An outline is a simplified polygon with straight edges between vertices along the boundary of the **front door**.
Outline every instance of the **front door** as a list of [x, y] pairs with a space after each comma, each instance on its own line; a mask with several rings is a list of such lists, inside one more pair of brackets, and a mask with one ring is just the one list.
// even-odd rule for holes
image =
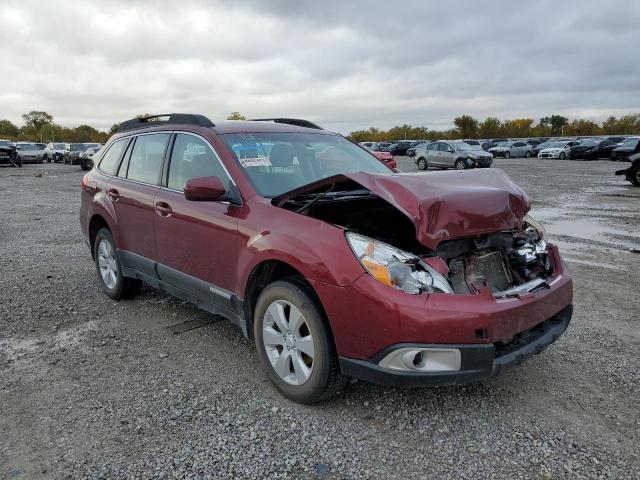
[[158, 272], [161, 279], [204, 300], [213, 302], [220, 306], [231, 309], [235, 275], [237, 250], [237, 218], [233, 215], [237, 207], [225, 201], [190, 201], [185, 198], [183, 192], [186, 181], [193, 178], [209, 176], [218, 176], [228, 190], [232, 182], [209, 143], [199, 136], [185, 133], [177, 133], [172, 149], [165, 187], [159, 190], [155, 198], [156, 213], [155, 218], [156, 241], [159, 259]]

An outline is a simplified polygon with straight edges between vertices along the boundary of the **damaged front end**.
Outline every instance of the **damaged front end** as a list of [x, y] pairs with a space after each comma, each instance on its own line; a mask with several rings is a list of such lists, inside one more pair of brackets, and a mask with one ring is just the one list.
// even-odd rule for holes
[[275, 205], [334, 224], [345, 229], [349, 246], [366, 271], [377, 280], [393, 288], [415, 295], [427, 292], [473, 295], [489, 292], [496, 298], [514, 297], [546, 287], [546, 280], [554, 273], [543, 228], [527, 215], [529, 202], [525, 194], [500, 170], [487, 173], [466, 173], [463, 179], [458, 172], [445, 172], [437, 174], [399, 175], [386, 176], [360, 173], [328, 179], [273, 200]]

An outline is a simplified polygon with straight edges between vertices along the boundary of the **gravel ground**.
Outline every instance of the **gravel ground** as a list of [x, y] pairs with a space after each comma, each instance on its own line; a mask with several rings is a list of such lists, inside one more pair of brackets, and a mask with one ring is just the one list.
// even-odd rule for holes
[[[568, 333], [545, 352], [496, 379], [475, 385], [413, 390], [387, 388], [356, 382], [335, 399], [316, 406], [301, 406], [285, 400], [272, 388], [258, 367], [253, 345], [232, 325], [147, 287], [134, 301], [113, 302], [100, 292], [92, 263], [77, 223], [81, 172], [77, 166], [42, 165], [0, 169], [0, 478], [391, 478], [639, 478], [640, 413], [639, 255], [631, 250], [640, 248], [639, 190], [611, 174], [621, 165], [605, 161], [581, 162], [513, 159], [495, 161], [531, 194], [535, 215], [546, 221], [551, 235], [569, 262], [575, 281], [575, 315]], [[177, 335], [169, 327], [198, 318], [213, 323]], [[415, 169], [410, 159], [398, 160], [402, 170]]]

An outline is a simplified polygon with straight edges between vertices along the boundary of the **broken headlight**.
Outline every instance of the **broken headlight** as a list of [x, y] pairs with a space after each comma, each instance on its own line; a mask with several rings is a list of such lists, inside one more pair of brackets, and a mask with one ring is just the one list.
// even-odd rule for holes
[[546, 230], [542, 224], [534, 219], [530, 215], [526, 215], [523, 219], [523, 230], [527, 231], [534, 230], [538, 235], [538, 240], [544, 240], [547, 236]]
[[374, 239], [347, 231], [346, 237], [355, 255], [367, 272], [380, 282], [392, 287], [410, 294], [418, 294], [428, 291], [440, 291], [452, 294], [452, 289], [444, 277], [423, 262], [416, 256]]

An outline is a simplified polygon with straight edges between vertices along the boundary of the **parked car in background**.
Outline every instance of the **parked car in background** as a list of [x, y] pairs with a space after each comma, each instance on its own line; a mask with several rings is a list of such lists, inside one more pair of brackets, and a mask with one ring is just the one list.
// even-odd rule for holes
[[636, 186], [640, 186], [640, 153], [636, 153], [628, 157], [628, 159], [632, 164], [626, 169], [619, 170], [614, 173], [617, 175], [624, 175], [626, 179]]
[[609, 136], [611, 137], [607, 137], [606, 140], [609, 140], [619, 144], [624, 142], [628, 137], [624, 136]]
[[371, 147], [372, 150], [377, 151], [388, 151], [388, 147], [390, 147], [392, 143], [388, 142], [380, 142], [373, 144]]
[[542, 143], [543, 143], [543, 141], [539, 139], [529, 139], [525, 140], [525, 144], [526, 143], [532, 147], [535, 147]]
[[18, 156], [15, 143], [9, 140], [0, 140], [0, 165], [9, 165], [21, 167], [22, 165]]
[[366, 141], [368, 142], [359, 142], [358, 144], [363, 147], [366, 148], [370, 149], [375, 142], [370, 142]]
[[508, 141], [506, 142], [502, 142], [495, 146], [489, 149], [489, 151], [493, 156], [506, 158], [517, 157], [525, 157], [527, 158], [531, 156], [532, 146], [522, 141]]
[[82, 143], [65, 143], [65, 149], [63, 163], [72, 165], [76, 164], [80, 164], [80, 154], [86, 150], [86, 144]]
[[65, 145], [66, 144], [62, 143], [51, 142], [46, 145], [45, 152], [44, 161], [50, 162], [61, 163], [64, 158]]
[[413, 142], [412, 142], [411, 146], [407, 149], [406, 155], [410, 157], [415, 157], [415, 153], [417, 148], [424, 144], [427, 144], [431, 142], [428, 140], [417, 140]]
[[363, 147], [378, 159], [382, 162], [389, 167], [394, 169], [397, 167], [397, 163], [393, 156], [390, 152], [375, 151], [369, 148]]
[[482, 144], [482, 148], [487, 151], [501, 143], [508, 141], [509, 140], [502, 138], [504, 139], [495, 139], [489, 140], [483, 143]]
[[599, 158], [609, 158], [613, 149], [619, 145], [612, 140], [593, 139], [595, 140], [582, 140], [579, 144], [571, 146], [569, 154], [569, 158], [573, 160], [574, 159], [597, 160]]
[[580, 143], [576, 141], [557, 141], [551, 143], [539, 152], [538, 158], [563, 159], [569, 158], [571, 147]]
[[438, 141], [420, 147], [416, 152], [416, 165], [421, 170], [425, 170], [432, 167], [437, 168], [455, 168], [460, 170], [477, 167], [486, 168], [490, 167], [493, 161], [492, 154], [482, 151], [472, 149], [472, 147], [466, 143], [461, 141]]
[[611, 151], [610, 159], [614, 161], [627, 161], [630, 156], [636, 153], [640, 152], [640, 138], [635, 137], [631, 137], [626, 139], [620, 146], [618, 146]]
[[16, 150], [19, 158], [22, 164], [33, 163], [31, 164], [43, 163], [44, 159], [45, 151], [44, 144], [40, 144], [33, 142], [16, 142]]
[[86, 170], [90, 170], [94, 166], [93, 160], [94, 156], [100, 149], [103, 146], [99, 144], [87, 144], [91, 146], [81, 153], [80, 158], [80, 163], [81, 169]]
[[[441, 172], [434, 174], [396, 173], [344, 137], [318, 129], [278, 123], [266, 125], [256, 121], [215, 123], [200, 115], [173, 114], [164, 123], [138, 118], [123, 122], [96, 160], [96, 168], [83, 176], [80, 191], [80, 225], [102, 292], [116, 301], [138, 294], [142, 282], [232, 321], [254, 345], [259, 364], [276, 389], [288, 399], [302, 403], [320, 402], [339, 393], [351, 377], [382, 384], [413, 387], [464, 383], [488, 378], [541, 352], [566, 332], [572, 316], [573, 285], [569, 270], [539, 224], [528, 215], [531, 203], [525, 192], [501, 171]], [[260, 154], [254, 158], [236, 154], [248, 149]], [[239, 357], [248, 354], [244, 344], [235, 354]]]
[[408, 150], [412, 145], [413, 141], [400, 141], [395, 143], [394, 143], [388, 147], [388, 151], [395, 156], [406, 156]]

